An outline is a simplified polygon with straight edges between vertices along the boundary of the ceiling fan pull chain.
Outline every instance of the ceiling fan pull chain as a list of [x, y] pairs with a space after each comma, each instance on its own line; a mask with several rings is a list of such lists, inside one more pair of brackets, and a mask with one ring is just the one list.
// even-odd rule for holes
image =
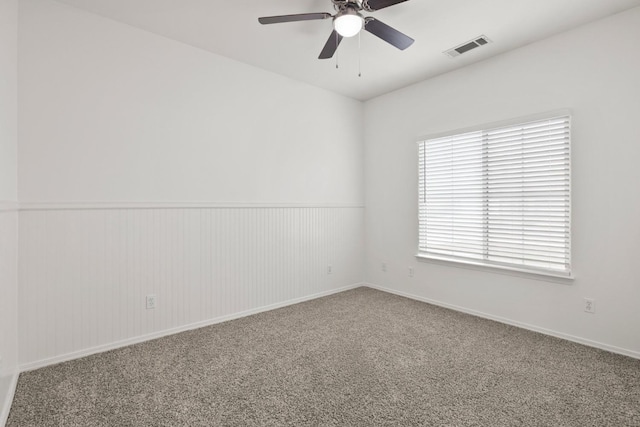
[[361, 30], [358, 34], [358, 67], [359, 74], [358, 72], [358, 77], [361, 77]]
[[339, 53], [338, 49], [339, 43], [339, 35], [336, 31], [335, 33], [336, 37], [336, 50], [335, 54], [336, 60], [336, 69], [340, 68], [339, 67]]

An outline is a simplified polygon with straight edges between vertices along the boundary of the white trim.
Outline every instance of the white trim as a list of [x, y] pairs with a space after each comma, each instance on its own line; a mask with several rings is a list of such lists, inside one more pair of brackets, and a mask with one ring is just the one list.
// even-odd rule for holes
[[419, 262], [427, 262], [446, 266], [470, 269], [480, 271], [490, 272], [543, 281], [565, 284], [569, 285], [573, 283], [575, 276], [558, 273], [557, 274], [551, 271], [546, 271], [514, 267], [505, 265], [482, 263], [484, 262], [465, 259], [450, 258], [445, 256], [436, 256], [424, 253], [419, 253], [414, 256]]
[[90, 202], [24, 202], [19, 204], [19, 210], [24, 211], [57, 210], [97, 210], [120, 209], [209, 209], [242, 208], [248, 209], [257, 208], [363, 208], [364, 204], [354, 203], [295, 203], [273, 202], [197, 202], [190, 201], [170, 202], [128, 202], [126, 201], [114, 202], [92, 201]]
[[14, 398], [18, 380], [19, 375], [16, 371], [12, 376], [7, 395], [6, 395], [5, 399], [0, 408], [0, 427], [4, 427], [8, 419], [9, 414], [11, 407]]
[[631, 357], [636, 359], [640, 359], [640, 352], [622, 348], [603, 343], [572, 335], [505, 318], [447, 303], [384, 287], [372, 284], [365, 283], [364, 286], [415, 300], [461, 312], [483, 318], [514, 326], [524, 329], [536, 332], [603, 350]]
[[12, 201], [0, 201], [0, 212], [9, 211], [7, 212], [17, 211], [19, 207], [18, 202]]
[[240, 318], [288, 306], [342, 292], [364, 286], [363, 282], [351, 285], [290, 300], [215, 318], [148, 334], [86, 349], [50, 358], [24, 364], [19, 366], [19, 372], [25, 372], [56, 364], [119, 348], [136, 344], [190, 330], [204, 327]]

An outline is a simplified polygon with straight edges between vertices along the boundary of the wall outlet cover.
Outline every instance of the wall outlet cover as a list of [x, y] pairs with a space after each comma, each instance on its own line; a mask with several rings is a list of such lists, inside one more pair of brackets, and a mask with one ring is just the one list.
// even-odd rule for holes
[[147, 295], [146, 298], [146, 309], [155, 309], [156, 305], [156, 295]]
[[584, 301], [584, 310], [585, 312], [594, 314], [595, 312], [595, 299], [591, 298], [586, 298], [585, 296]]

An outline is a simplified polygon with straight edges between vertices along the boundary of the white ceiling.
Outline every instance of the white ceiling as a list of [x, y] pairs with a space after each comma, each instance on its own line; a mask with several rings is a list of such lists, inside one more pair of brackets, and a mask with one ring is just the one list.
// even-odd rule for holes
[[[322, 60], [316, 59], [333, 28], [331, 20], [311, 21], [260, 26], [256, 18], [263, 16], [316, 12], [335, 13], [329, 0], [58, 0], [64, 3], [209, 51], [360, 100], [365, 100], [573, 28], [579, 25], [640, 5], [639, 0], [411, 0], [364, 16], [372, 16], [414, 38], [416, 42], [405, 51], [400, 51], [367, 32], [362, 33], [360, 50], [362, 77], [358, 77], [358, 37], [343, 40], [338, 53], [340, 69], [336, 69], [336, 59]], [[442, 52], [480, 35], [486, 35], [492, 43], [452, 59]]]

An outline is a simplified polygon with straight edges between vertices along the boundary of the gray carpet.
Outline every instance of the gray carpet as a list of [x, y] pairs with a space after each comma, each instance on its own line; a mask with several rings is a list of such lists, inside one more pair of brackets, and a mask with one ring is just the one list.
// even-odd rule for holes
[[640, 361], [366, 288], [360, 288], [316, 300], [140, 344], [21, 374], [7, 426], [377, 426], [640, 426]]

